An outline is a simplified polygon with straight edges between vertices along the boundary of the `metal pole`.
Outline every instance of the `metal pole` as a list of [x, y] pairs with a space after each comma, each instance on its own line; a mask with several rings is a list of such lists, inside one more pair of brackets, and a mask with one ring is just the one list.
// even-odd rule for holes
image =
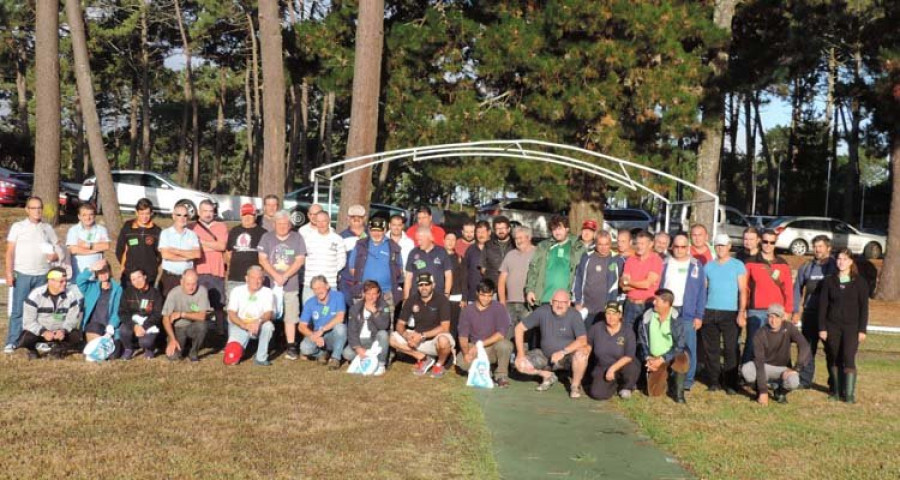
[[828, 156], [827, 174], [826, 191], [825, 204], [823, 216], [828, 216], [829, 209], [830, 195], [830, 186], [832, 170], [832, 156], [830, 153]]

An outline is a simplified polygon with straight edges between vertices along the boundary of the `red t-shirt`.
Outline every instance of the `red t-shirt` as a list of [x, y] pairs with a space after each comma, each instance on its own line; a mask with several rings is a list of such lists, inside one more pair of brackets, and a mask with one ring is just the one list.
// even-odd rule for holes
[[[434, 244], [440, 247], [444, 246], [445, 231], [439, 226], [432, 224], [431, 227], [431, 231], [433, 239]], [[414, 225], [406, 231], [406, 235], [414, 242], [417, 247], [419, 246], [416, 238], [416, 234], [418, 225]]]
[[786, 260], [777, 255], [772, 262], [766, 262], [760, 254], [748, 258], [745, 262], [748, 278], [748, 283], [750, 290], [749, 309], [766, 310], [772, 303], [779, 303], [784, 307], [786, 313], [791, 313], [793, 308], [793, 282], [791, 269]]
[[705, 265], [709, 262], [713, 260], [713, 255], [711, 250], [708, 246], [704, 253], [699, 252], [692, 244], [690, 247], [690, 255], [701, 263], [701, 265]]
[[646, 289], [632, 289], [628, 291], [626, 295], [628, 299], [637, 302], [645, 301], [653, 297], [656, 291], [659, 287], [659, 281], [662, 273], [663, 265], [663, 261], [657, 254], [650, 252], [643, 260], [636, 254], [629, 257], [625, 262], [623, 275], [629, 275], [630, 282], [641, 281], [647, 279], [650, 272], [655, 272], [657, 275], [657, 281]]
[[[208, 274], [219, 277], [225, 277], [224, 252], [220, 252], [201, 246], [201, 257], [193, 263], [198, 274]], [[205, 241], [210, 242], [223, 241], [227, 242], [228, 234], [228, 230], [225, 223], [215, 221], [207, 227], [214, 234], [216, 238], [208, 232], [197, 223], [192, 224], [190, 228], [198, 237], [201, 242]]]

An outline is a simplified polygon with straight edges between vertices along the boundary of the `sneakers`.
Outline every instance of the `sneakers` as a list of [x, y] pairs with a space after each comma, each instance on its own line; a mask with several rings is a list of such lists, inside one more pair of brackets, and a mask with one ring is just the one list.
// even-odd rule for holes
[[379, 364], [377, 368], [373, 374], [373, 376], [382, 376], [385, 374], [386, 370], [384, 365], [380, 364]]
[[499, 377], [495, 379], [495, 383], [498, 388], [508, 388], [510, 384], [509, 379], [506, 377]]
[[200, 361], [199, 356], [195, 355], [191, 355], [189, 358], [190, 362], [195, 363], [199, 362]]
[[254, 364], [258, 366], [260, 366], [267, 367], [272, 365], [272, 362], [268, 360], [261, 361], [254, 359]]
[[332, 359], [328, 360], [327, 365], [329, 370], [339, 370], [341, 366], [341, 361], [335, 358], [330, 358]]
[[628, 389], [623, 389], [618, 392], [619, 397], [622, 399], [630, 399], [632, 396], [632, 390]]
[[569, 395], [571, 399], [577, 399], [581, 398], [584, 394], [584, 391], [582, 386], [580, 385], [576, 385], [571, 387], [570, 393]]
[[289, 344], [285, 352], [285, 358], [292, 360], [297, 360], [299, 356], [299, 352], [296, 344]]
[[40, 353], [46, 353], [50, 352], [52, 348], [48, 343], [44, 342], [40, 342], [35, 345], [36, 350]]
[[439, 365], [435, 364], [431, 369], [431, 374], [429, 375], [433, 378], [441, 378], [445, 373], [446, 369], [443, 365]]
[[13, 354], [15, 352], [16, 346], [13, 344], [7, 344], [4, 349], [2, 353], [9, 355], [9, 354]]
[[325, 353], [315, 358], [318, 365], [325, 365], [327, 364], [329, 359], [329, 354]]
[[418, 376], [422, 376], [426, 374], [431, 367], [435, 364], [435, 359], [429, 356], [427, 356], [417, 362], [415, 366], [414, 374]]
[[153, 349], [147, 349], [149, 350], [145, 350], [143, 355], [145, 359], [151, 359], [155, 358], [155, 353]]
[[552, 386], [558, 382], [558, 378], [555, 374], [551, 373], [551, 376], [542, 381], [542, 383], [536, 387], [536, 390], [541, 392], [549, 390]]
[[132, 349], [125, 349], [122, 354], [120, 358], [121, 360], [126, 361], [130, 360], [133, 358], [134, 354], [134, 350]]

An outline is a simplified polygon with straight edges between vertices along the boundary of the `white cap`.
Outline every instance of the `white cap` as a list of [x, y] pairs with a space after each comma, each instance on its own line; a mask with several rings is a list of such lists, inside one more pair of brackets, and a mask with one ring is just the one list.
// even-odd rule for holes
[[732, 244], [731, 239], [727, 234], [723, 233], [718, 233], [715, 237], [714, 244], [715, 246], [730, 245]]

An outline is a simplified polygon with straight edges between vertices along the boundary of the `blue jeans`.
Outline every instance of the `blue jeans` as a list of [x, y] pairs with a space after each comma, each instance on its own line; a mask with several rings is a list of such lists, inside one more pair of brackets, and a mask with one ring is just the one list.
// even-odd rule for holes
[[[258, 334], [258, 344], [255, 359], [259, 362], [265, 362], [268, 358], [268, 349], [274, 330], [274, 326], [272, 322], [266, 322], [261, 324]], [[249, 332], [229, 322], [228, 327], [228, 342], [237, 342], [241, 344], [242, 348], [246, 348], [251, 338], [255, 338]]]
[[[381, 347], [381, 351], [378, 355], [378, 361], [380, 365], [385, 365], [387, 358], [389, 344], [388, 343], [389, 333], [385, 330], [379, 330], [374, 337], [371, 337], [367, 339], [360, 339], [360, 344], [363, 348], [368, 350], [376, 341]], [[343, 350], [343, 358], [348, 361], [352, 361], [357, 355], [355, 350], [348, 345]]]
[[323, 335], [325, 342], [324, 348], [321, 348], [317, 345], [309, 338], [304, 338], [300, 345], [300, 351], [302, 355], [320, 358], [324, 356], [330, 352], [332, 358], [339, 361], [344, 350], [347, 340], [347, 329], [345, 324], [339, 324]]
[[29, 293], [34, 289], [44, 285], [47, 283], [46, 275], [40, 275], [34, 276], [15, 272], [14, 288], [12, 302], [12, 310], [9, 321], [9, 328], [6, 343], [8, 345], [17, 345], [23, 329], [23, 307]]
[[693, 318], [682, 318], [682, 307], [674, 307], [679, 315], [679, 321], [681, 321], [684, 327], [685, 339], [690, 365], [684, 383], [685, 388], [690, 389], [694, 381], [697, 365], [697, 332], [694, 328], [693, 323]]
[[741, 364], [748, 362], [752, 362], [754, 359], [753, 338], [758, 330], [766, 324], [767, 320], [767, 310], [760, 310], [752, 309], [747, 311], [747, 320], [746, 335], [743, 353], [741, 359]]
[[[648, 303], [638, 304], [626, 299], [624, 304], [623, 319], [622, 319], [624, 327], [632, 330], [635, 334], [635, 338], [640, 338], [638, 333], [644, 314], [648, 307]], [[638, 344], [637, 349], [638, 358], [643, 360], [646, 356], [643, 345]]]

